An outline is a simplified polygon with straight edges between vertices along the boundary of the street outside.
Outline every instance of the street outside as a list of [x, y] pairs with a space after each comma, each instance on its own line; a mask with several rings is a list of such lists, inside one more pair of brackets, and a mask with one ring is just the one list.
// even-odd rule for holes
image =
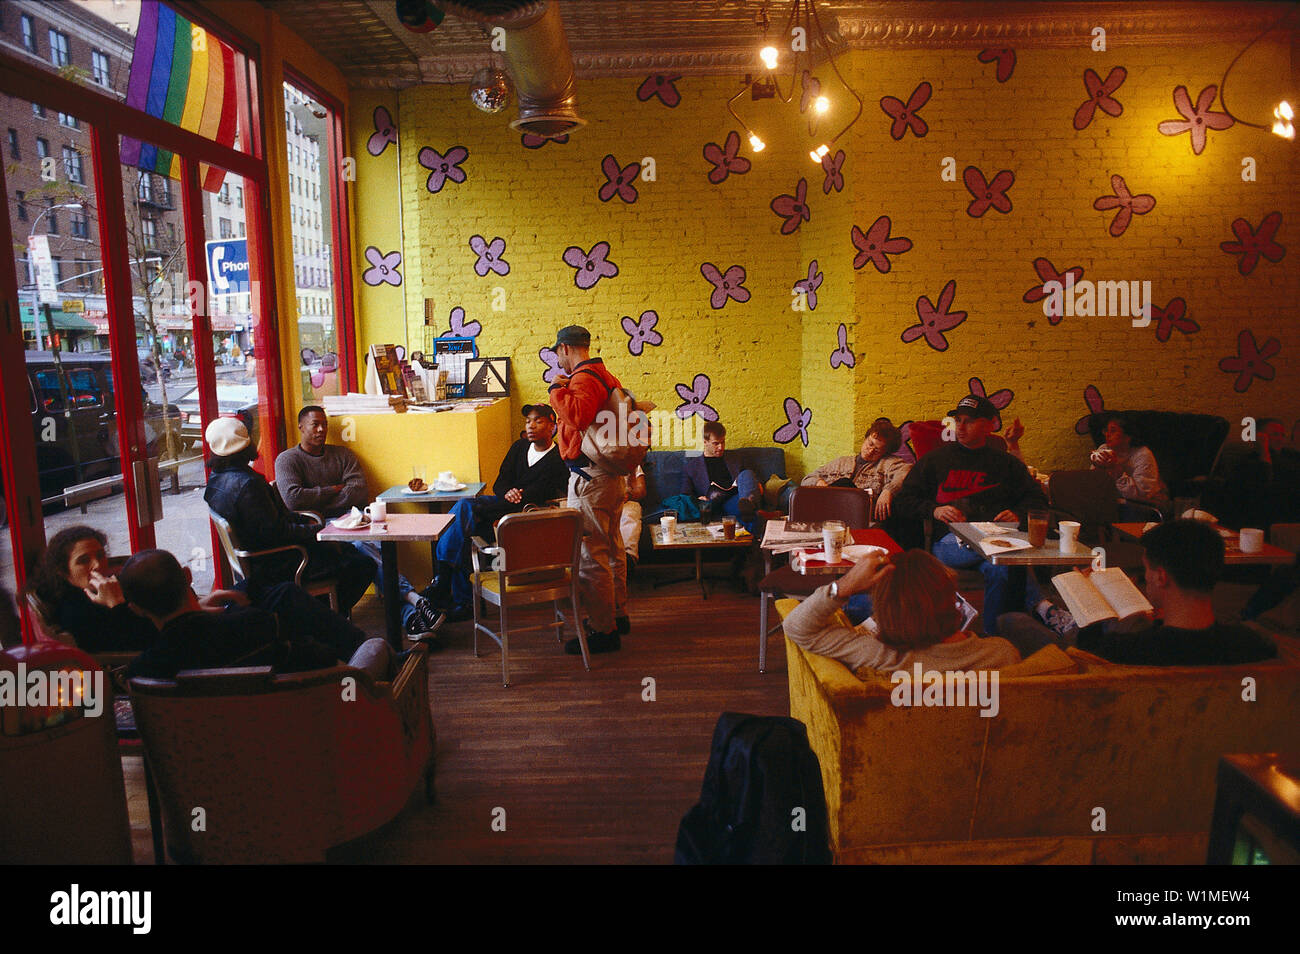
[[[170, 476], [161, 481], [164, 519], [155, 524], [157, 546], [171, 552], [192, 571], [196, 591], [202, 595], [210, 590], [214, 581], [213, 540], [207, 507], [203, 498], [205, 475], [200, 448], [182, 454], [183, 462], [178, 469], [179, 493], [173, 493]], [[111, 495], [85, 504], [85, 514], [79, 505], [44, 514], [46, 540], [63, 528], [81, 524], [91, 526], [105, 533], [109, 541], [108, 552], [111, 557], [130, 554], [129, 533], [125, 500], [120, 487]], [[167, 403], [173, 404], [198, 384], [193, 367], [173, 372], [166, 383]], [[11, 538], [7, 527], [0, 534], [0, 577], [8, 590], [13, 591], [14, 571]], [[224, 385], [255, 385], [255, 378], [241, 365], [217, 367], [219, 391]], [[150, 401], [161, 403], [161, 388], [156, 380], [144, 382]]]

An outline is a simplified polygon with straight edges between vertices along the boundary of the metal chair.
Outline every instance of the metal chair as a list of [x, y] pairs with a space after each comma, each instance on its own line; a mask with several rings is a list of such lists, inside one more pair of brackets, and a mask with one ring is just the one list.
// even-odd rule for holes
[[255, 551], [245, 550], [239, 547], [233, 528], [227, 520], [209, 508], [210, 517], [217, 531], [218, 538], [236, 579], [241, 581], [249, 578], [250, 572], [249, 561], [266, 555], [293, 550], [298, 551], [301, 558], [293, 581], [313, 596], [326, 595], [332, 610], [339, 612], [337, 581], [331, 578], [304, 581], [303, 577], [308, 561], [308, 553], [304, 545], [292, 544]]
[[[554, 628], [560, 641], [566, 624], [559, 602], [566, 598], [570, 601], [576, 633], [582, 653], [584, 667], [590, 671], [589, 654], [579, 615], [577, 589], [582, 536], [581, 514], [575, 509], [562, 508], [505, 515], [496, 527], [496, 546], [490, 546], [480, 537], [473, 538], [471, 583], [473, 587], [474, 653], [478, 656], [478, 638], [480, 631], [494, 639], [501, 648], [503, 686], [509, 687], [508, 650], [508, 610], [513, 607], [552, 602], [556, 621], [534, 626], [514, 628], [516, 632]], [[495, 631], [480, 621], [480, 599], [496, 605], [499, 610], [499, 630]]]
[[[842, 521], [849, 529], [864, 529], [869, 527], [873, 508], [872, 494], [852, 487], [824, 487], [802, 486], [795, 489], [790, 502], [790, 520], [803, 522]], [[773, 570], [770, 552], [764, 551], [764, 577], [760, 585], [759, 672], [765, 672], [768, 637], [782, 626], [780, 622], [769, 625], [769, 601], [786, 596], [802, 599], [828, 581], [821, 577], [800, 575], [787, 565]]]

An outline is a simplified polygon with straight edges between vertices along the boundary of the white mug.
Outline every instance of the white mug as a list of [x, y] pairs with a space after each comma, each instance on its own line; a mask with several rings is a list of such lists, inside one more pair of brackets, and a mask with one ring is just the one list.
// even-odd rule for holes
[[374, 523], [382, 523], [386, 522], [387, 512], [386, 502], [381, 500], [376, 500], [364, 509], [364, 513]]
[[1060, 551], [1064, 553], [1072, 551], [1077, 541], [1081, 526], [1080, 522], [1074, 521], [1060, 521], [1058, 526], [1059, 532], [1059, 545]]
[[677, 516], [669, 514], [661, 517], [661, 527], [662, 537], [665, 542], [670, 542], [674, 539], [677, 521]]
[[1239, 536], [1239, 547], [1242, 553], [1258, 553], [1263, 549], [1264, 539], [1264, 533], [1263, 529], [1241, 528]]

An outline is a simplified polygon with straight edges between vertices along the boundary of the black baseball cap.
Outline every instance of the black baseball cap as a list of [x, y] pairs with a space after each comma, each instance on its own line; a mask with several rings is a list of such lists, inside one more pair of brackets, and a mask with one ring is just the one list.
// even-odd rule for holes
[[584, 326], [570, 325], [559, 330], [553, 350], [557, 350], [562, 345], [568, 345], [580, 347], [590, 347], [591, 334]]
[[527, 404], [522, 407], [522, 415], [526, 418], [529, 414], [534, 412], [549, 419], [553, 422], [557, 421], [554, 409], [549, 404]]
[[977, 418], [995, 419], [998, 415], [996, 407], [986, 398], [971, 394], [962, 399], [952, 411], [948, 412], [948, 416], [956, 417], [960, 414], [965, 414]]

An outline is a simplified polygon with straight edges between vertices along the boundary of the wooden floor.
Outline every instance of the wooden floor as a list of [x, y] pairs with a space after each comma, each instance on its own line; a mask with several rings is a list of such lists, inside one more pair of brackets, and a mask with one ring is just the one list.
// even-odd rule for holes
[[[419, 797], [387, 828], [332, 852], [331, 861], [372, 863], [669, 863], [680, 818], [698, 799], [714, 724], [723, 710], [788, 716], [788, 694], [783, 640], [779, 633], [770, 638], [767, 674], [757, 673], [758, 601], [723, 578], [710, 583], [707, 601], [693, 581], [652, 589], [651, 580], [681, 575], [681, 568], [643, 569], [632, 583], [631, 631], [619, 652], [593, 656], [591, 672], [584, 671], [580, 657], [564, 655], [554, 636], [544, 632], [523, 633], [511, 641], [511, 687], [502, 688], [499, 650], [489, 638], [480, 639], [481, 658], [472, 655], [470, 622], [445, 626], [445, 646], [430, 656], [430, 699], [437, 736], [437, 804], [427, 807]], [[137, 863], [153, 863], [139, 759], [125, 763]], [[376, 632], [382, 628], [380, 605], [369, 597], [355, 613], [359, 626]], [[646, 679], [653, 679], [655, 701], [643, 701]], [[500, 809], [504, 809], [505, 831], [492, 830]], [[726, 576], [726, 564], [705, 571]]]

